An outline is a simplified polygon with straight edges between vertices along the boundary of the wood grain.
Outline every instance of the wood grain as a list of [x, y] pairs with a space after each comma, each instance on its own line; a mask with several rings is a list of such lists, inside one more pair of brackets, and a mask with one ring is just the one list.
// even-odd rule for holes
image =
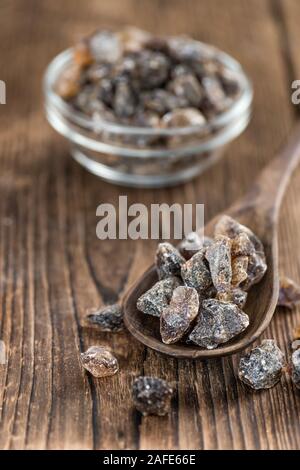
[[[147, 204], [158, 202], [205, 203], [207, 220], [242, 195], [264, 164], [270, 160], [297, 118], [297, 112], [290, 100], [290, 80], [299, 78], [300, 68], [296, 45], [299, 40], [298, 20], [300, 12], [298, 0], [231, 0], [229, 7], [224, 8], [219, 0], [200, 2], [193, 0], [157, 0], [63, 1], [14, 0], [0, 2], [0, 78], [7, 83], [7, 104], [0, 107], [0, 337], [5, 342], [8, 353], [8, 364], [0, 367], [0, 449], [71, 449], [179, 448], [202, 449], [291, 449], [300, 447], [300, 398], [286, 375], [278, 386], [269, 391], [253, 394], [235, 379], [239, 356], [201, 362], [170, 359], [146, 349], [126, 333], [113, 335], [92, 333], [82, 328], [85, 309], [121, 298], [132, 283], [152, 261], [156, 242], [111, 241], [101, 242], [96, 238], [96, 207], [102, 202], [116, 203], [120, 194], [128, 194], [129, 201]], [[249, 128], [228, 150], [223, 160], [191, 183], [167, 190], [134, 190], [114, 187], [102, 182], [72, 162], [63, 140], [51, 130], [44, 119], [41, 86], [42, 73], [50, 59], [80, 36], [102, 25], [133, 24], [155, 32], [187, 33], [219, 46], [240, 60], [252, 79], [255, 91], [253, 119]], [[130, 388], [134, 376], [144, 373], [166, 378], [176, 386], [171, 415], [164, 418], [142, 417], [132, 408]], [[300, 282], [299, 229], [300, 171], [298, 171], [288, 192], [281, 215], [279, 241], [281, 270]], [[94, 343], [110, 345], [120, 359], [120, 375], [104, 380], [95, 380], [86, 375], [80, 367], [79, 352]], [[300, 310], [289, 312], [279, 308], [265, 336], [275, 338], [288, 355], [293, 326], [300, 323]]]

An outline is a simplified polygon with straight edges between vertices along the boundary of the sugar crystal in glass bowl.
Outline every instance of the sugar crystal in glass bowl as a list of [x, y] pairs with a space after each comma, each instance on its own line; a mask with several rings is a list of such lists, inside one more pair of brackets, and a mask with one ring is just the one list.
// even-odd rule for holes
[[[233, 74], [238, 84], [239, 90], [236, 96], [228, 102], [228, 106], [218, 114], [210, 116], [203, 121], [197, 119], [190, 125], [175, 126], [161, 125], [154, 127], [127, 122], [111, 118], [112, 113], [95, 112], [91, 115], [86, 114], [57, 94], [56, 85], [61, 76], [73, 66], [74, 49], [68, 49], [56, 56], [47, 68], [44, 79], [45, 106], [47, 119], [54, 129], [68, 140], [73, 158], [92, 173], [107, 181], [126, 186], [153, 187], [169, 186], [184, 182], [198, 175], [217, 161], [222, 155], [227, 145], [244, 131], [250, 120], [253, 93], [251, 83], [239, 63], [227, 54], [211, 46], [192, 39], [169, 37], [167, 41], [179, 41], [187, 47], [199, 48], [205, 56], [217, 60], [226, 72]], [[168, 117], [163, 116], [160, 121], [166, 124]]]

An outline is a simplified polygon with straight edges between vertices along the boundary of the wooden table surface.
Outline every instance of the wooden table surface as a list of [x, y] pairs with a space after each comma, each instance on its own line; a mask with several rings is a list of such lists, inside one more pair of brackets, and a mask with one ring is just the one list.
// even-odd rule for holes
[[[169, 359], [143, 347], [127, 334], [92, 334], [81, 326], [87, 308], [114, 301], [123, 296], [129, 287], [152, 261], [156, 243], [144, 241], [99, 241], [96, 237], [96, 207], [103, 202], [117, 203], [119, 194], [127, 195], [130, 202], [205, 203], [207, 219], [224, 208], [246, 190], [265, 163], [269, 162], [298, 117], [299, 111], [291, 102], [291, 82], [300, 77], [299, 30], [300, 2], [296, 0], [206, 0], [103, 0], [77, 1], [1, 0], [0, 5], [0, 78], [7, 83], [7, 104], [0, 107], [0, 339], [6, 343], [8, 364], [0, 367], [0, 449], [291, 449], [300, 448], [300, 396], [285, 374], [280, 384], [268, 391], [253, 393], [236, 379], [238, 356], [204, 362]], [[75, 39], [101, 25], [121, 25], [130, 23], [157, 33], [187, 33], [222, 48], [240, 60], [253, 81], [255, 92], [253, 119], [247, 131], [231, 145], [222, 161], [192, 182], [172, 189], [142, 190], [119, 188], [102, 182], [72, 161], [64, 142], [50, 127], [43, 116], [42, 75], [48, 62]], [[294, 177], [283, 206], [280, 224], [280, 270], [300, 282], [300, 204], [300, 168]], [[142, 417], [132, 408], [131, 385], [134, 377], [140, 374], [151, 374], [165, 378], [175, 384], [176, 392], [169, 417]], [[93, 344], [106, 344], [113, 348], [120, 361], [120, 373], [111, 378], [95, 381], [80, 367], [79, 352]], [[300, 308], [292, 312], [279, 309], [264, 337], [276, 339], [283, 350], [289, 355], [292, 330], [300, 321]]]

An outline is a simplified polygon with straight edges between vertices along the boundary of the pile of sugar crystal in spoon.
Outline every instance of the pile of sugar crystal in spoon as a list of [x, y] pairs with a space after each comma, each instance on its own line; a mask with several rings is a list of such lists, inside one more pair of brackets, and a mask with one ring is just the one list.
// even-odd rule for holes
[[137, 302], [137, 308], [144, 313], [159, 317], [161, 338], [164, 343], [171, 344], [182, 341], [208, 349], [213, 349], [227, 342], [245, 330], [249, 324], [249, 317], [243, 310], [247, 300], [247, 294], [250, 288], [261, 281], [267, 269], [266, 259], [263, 244], [253, 232], [227, 215], [221, 217], [215, 228], [214, 239], [206, 237], [202, 238], [195, 233], [190, 234], [180, 245], [177, 249], [169, 243], [159, 243], [156, 254], [156, 264], [159, 280], [154, 286], [140, 297]]

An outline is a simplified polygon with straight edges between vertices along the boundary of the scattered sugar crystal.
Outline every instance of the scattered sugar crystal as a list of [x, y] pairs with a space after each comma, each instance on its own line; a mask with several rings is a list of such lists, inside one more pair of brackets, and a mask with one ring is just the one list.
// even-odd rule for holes
[[99, 331], [108, 332], [118, 332], [124, 329], [123, 318], [123, 310], [120, 304], [113, 304], [101, 308], [96, 310], [91, 310], [89, 314], [86, 317], [87, 323], [91, 326], [96, 327]]
[[252, 351], [241, 358], [239, 366], [239, 378], [245, 383], [256, 390], [271, 388], [280, 380], [284, 363], [284, 356], [274, 340], [263, 340], [260, 346], [255, 347]]
[[110, 351], [103, 347], [97, 346], [92, 346], [85, 352], [81, 354], [81, 359], [83, 367], [89, 371], [94, 377], [98, 378], [102, 377], [111, 376], [117, 373], [119, 368], [117, 359], [113, 355]]
[[289, 309], [293, 309], [295, 307], [300, 303], [300, 286], [291, 279], [287, 277], [281, 277], [280, 282], [280, 289], [278, 302], [278, 306], [285, 307]]
[[133, 402], [138, 411], [139, 411], [144, 415], [154, 415], [163, 416], [170, 412], [171, 404], [171, 400], [173, 392], [172, 388], [165, 380], [158, 378], [146, 376], [141, 376], [136, 378], [133, 384], [132, 391]]
[[299, 390], [300, 388], [300, 349], [297, 349], [297, 350], [293, 352], [292, 357], [292, 364], [291, 362], [292, 370], [292, 380], [295, 385]]

